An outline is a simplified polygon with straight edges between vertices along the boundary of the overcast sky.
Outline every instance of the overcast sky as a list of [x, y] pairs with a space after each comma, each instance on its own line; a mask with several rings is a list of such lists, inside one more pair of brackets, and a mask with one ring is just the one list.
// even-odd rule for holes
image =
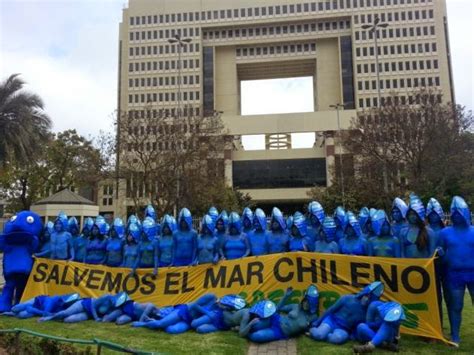
[[[118, 26], [126, 0], [0, 0], [0, 80], [4, 80], [10, 73], [21, 73], [23, 78], [28, 82], [28, 89], [37, 93], [44, 99], [47, 111], [54, 123], [54, 130], [59, 131], [74, 127], [83, 135], [94, 135], [100, 130], [111, 130], [111, 116], [116, 108], [116, 103], [118, 36]], [[473, 8], [474, 0], [447, 0], [451, 50], [453, 60], [456, 100], [472, 110], [474, 104], [473, 93]], [[307, 110], [308, 102], [304, 100], [288, 100], [285, 89], [291, 87], [295, 97], [301, 98], [300, 92], [308, 94], [308, 81], [301, 80], [297, 82], [281, 81], [270, 85], [263, 83], [256, 83], [248, 88], [249, 97], [258, 97], [258, 101], [251, 101], [242, 109], [249, 113], [264, 106], [265, 98], [261, 96], [263, 91], [270, 100], [270, 109], [277, 109], [284, 97], [286, 102], [296, 101], [299, 110], [303, 111]]]

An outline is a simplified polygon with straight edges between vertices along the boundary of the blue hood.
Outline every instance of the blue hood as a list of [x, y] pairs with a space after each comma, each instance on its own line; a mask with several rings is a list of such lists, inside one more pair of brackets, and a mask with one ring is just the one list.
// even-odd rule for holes
[[39, 215], [33, 212], [29, 211], [21, 211], [15, 215], [10, 218], [5, 224], [3, 232], [6, 238], [8, 238], [12, 243], [15, 240], [21, 241], [22, 240], [27, 240], [34, 237], [34, 236], [38, 237], [43, 229], [43, 225], [41, 219]]
[[208, 214], [212, 219], [214, 224], [215, 224], [219, 215], [219, 213], [216, 207], [213, 206], [209, 208]]
[[317, 287], [313, 284], [308, 287], [303, 296], [302, 303], [307, 302], [308, 306], [309, 309], [304, 311], [309, 311], [310, 314], [316, 314], [318, 310], [319, 304], [319, 293]]
[[65, 305], [71, 305], [82, 298], [81, 297], [78, 293], [71, 293], [73, 294], [68, 294], [60, 296]]
[[67, 230], [72, 234], [77, 234], [79, 231], [79, 224], [76, 218], [75, 217], [71, 217], [68, 219], [68, 223]]
[[218, 221], [220, 220], [224, 221], [223, 222], [226, 229], [229, 223], [229, 218], [227, 213], [224, 209], [219, 215], [216, 221], [216, 225]]
[[61, 224], [61, 231], [67, 231], [68, 229], [68, 219], [67, 215], [63, 212], [60, 212], [54, 222], [55, 226], [57, 222], [60, 222]]
[[94, 220], [90, 217], [87, 217], [84, 221], [84, 225], [82, 230], [83, 234], [85, 231], [90, 232], [91, 232], [92, 228], [94, 224]]
[[47, 230], [50, 234], [51, 235], [54, 231], [54, 223], [52, 221], [48, 221], [45, 226], [44, 229], [45, 230]]
[[236, 230], [237, 228], [238, 233], [241, 233], [242, 225], [241, 219], [238, 213], [232, 211], [229, 217], [229, 226], [228, 224], [229, 230], [229, 234], [230, 232], [230, 230], [233, 226]]
[[421, 221], [425, 221], [426, 213], [424, 205], [420, 198], [416, 195], [414, 194], [410, 194], [409, 210], [412, 210], [417, 214]]
[[363, 207], [359, 212], [358, 218], [361, 229], [363, 229], [368, 221], [370, 220], [370, 212], [368, 208], [367, 207]]
[[214, 234], [215, 226], [214, 222], [211, 216], [207, 214], [202, 218], [201, 227], [201, 233], [204, 233], [204, 229], [207, 229], [207, 233], [205, 234], [209, 234], [213, 235]]
[[178, 229], [181, 230], [181, 229], [180, 225], [183, 220], [186, 222], [188, 229], [190, 232], [193, 228], [192, 221], [192, 217], [191, 212], [186, 208], [182, 208], [179, 214], [178, 221]]
[[362, 234], [361, 228], [358, 220], [355, 215], [351, 212], [350, 211], [346, 213], [346, 218], [347, 224], [346, 222], [345, 230], [347, 230], [348, 226], [351, 226], [354, 230], [358, 238], [360, 238]]
[[109, 227], [104, 218], [105, 217], [99, 216], [97, 216], [95, 220], [94, 225], [97, 226], [101, 235], [105, 235], [108, 233]]
[[231, 295], [226, 295], [220, 298], [219, 301], [220, 304], [225, 306], [233, 310], [239, 310], [245, 308], [246, 304], [246, 303], [245, 299], [238, 295], [230, 294]]
[[334, 220], [334, 218], [327, 216], [324, 220], [322, 226], [322, 228], [326, 236], [326, 241], [330, 242], [335, 240], [336, 232], [336, 224]]
[[256, 219], [264, 232], [267, 228], [267, 223], [266, 216], [263, 210], [259, 208], [257, 208], [254, 215], [254, 223]]
[[286, 222], [286, 227], [288, 230], [292, 230], [291, 229], [293, 225], [294, 217], [290, 215], [290, 216], [287, 217]]
[[283, 216], [282, 212], [276, 207], [274, 207], [272, 211], [271, 219], [271, 223], [273, 223], [273, 221], [277, 221], [283, 231], [287, 230], [286, 229], [286, 223]]
[[369, 295], [371, 300], [375, 300], [380, 298], [382, 295], [384, 291], [384, 285], [381, 281], [376, 281], [372, 283], [363, 288], [357, 295], [358, 299], [366, 295]]
[[442, 220], [444, 220], [444, 212], [440, 203], [434, 198], [430, 198], [426, 208], [426, 215], [428, 216], [433, 212], [437, 214], [440, 218]]
[[343, 207], [339, 206], [335, 209], [334, 216], [333, 216], [336, 223], [336, 225], [340, 226], [343, 230], [345, 229], [346, 221], [346, 213]]
[[386, 222], [390, 225], [390, 222], [384, 210], [378, 210], [374, 216], [373, 217], [371, 222], [372, 228], [372, 229], [376, 236], [380, 236], [383, 224]]
[[115, 218], [112, 227], [114, 229], [118, 236], [121, 239], [125, 237], [125, 227], [123, 222], [121, 218]]
[[277, 311], [275, 303], [269, 300], [262, 300], [258, 302], [255, 305], [250, 308], [249, 312], [263, 319], [271, 317]]
[[128, 226], [128, 234], [132, 235], [133, 239], [137, 244], [140, 240], [141, 232], [141, 226], [135, 223], [133, 223]]
[[144, 233], [149, 241], [152, 241], [157, 237], [158, 233], [158, 228], [156, 223], [154, 219], [150, 217], [146, 217], [144, 221], [143, 222], [142, 228]]
[[127, 227], [132, 224], [136, 224], [141, 225], [141, 223], [139, 219], [138, 219], [136, 215], [133, 214], [129, 216], [127, 222]]
[[171, 231], [172, 234], [177, 228], [177, 226], [176, 221], [174, 217], [167, 214], [165, 214], [162, 219], [161, 229], [161, 233], [163, 236], [163, 230], [165, 226], [169, 226], [168, 227]]
[[242, 223], [244, 219], [247, 219], [251, 224], [253, 220], [253, 213], [251, 209], [247, 207], [245, 207], [242, 213]]
[[393, 202], [392, 205], [392, 211], [394, 208], [398, 208], [401, 213], [402, 217], [405, 218], [408, 211], [408, 207], [406, 203], [401, 199], [402, 198], [396, 197]]
[[456, 197], [453, 197], [450, 209], [451, 215], [451, 217], [455, 211], [459, 212], [463, 218], [467, 226], [471, 225], [471, 215], [469, 207], [463, 198], [459, 196], [454, 196]]
[[379, 313], [385, 322], [398, 322], [406, 319], [405, 314], [403, 308], [399, 303], [395, 302], [384, 302], [383, 304], [377, 307]]
[[153, 206], [152, 205], [148, 205], [145, 210], [145, 218], [148, 217], [152, 218], [155, 221], [157, 221], [157, 215], [155, 210]]
[[119, 307], [125, 304], [126, 302], [131, 301], [131, 299], [129, 295], [126, 292], [122, 291], [115, 295], [114, 297], [113, 304], [114, 302], [114, 307]]
[[307, 224], [306, 219], [303, 214], [299, 213], [301, 212], [296, 212], [293, 217], [293, 226], [294, 224], [297, 228], [301, 236], [304, 237], [307, 235]]
[[310, 216], [312, 215], [316, 217], [320, 224], [322, 224], [324, 220], [325, 216], [325, 214], [324, 210], [322, 206], [319, 202], [315, 201], [313, 201], [309, 203], [308, 208], [308, 213]]

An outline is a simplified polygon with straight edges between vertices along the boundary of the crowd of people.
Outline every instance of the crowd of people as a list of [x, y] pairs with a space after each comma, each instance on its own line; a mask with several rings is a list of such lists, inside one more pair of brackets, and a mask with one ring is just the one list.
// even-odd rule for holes
[[[153, 207], [146, 207], [143, 221], [133, 215], [125, 222], [117, 217], [110, 226], [102, 216], [86, 219], [81, 230], [75, 217], [68, 218], [64, 213], [59, 214], [54, 222], [48, 222], [40, 234], [36, 256], [62, 260], [71, 260], [92, 264], [130, 268], [133, 274], [137, 268], [151, 268], [156, 276], [160, 267], [185, 266], [203, 264], [254, 256], [297, 251], [400, 258], [427, 258], [437, 254], [436, 269], [439, 304], [444, 293], [451, 327], [451, 339], [458, 344], [465, 288], [474, 296], [474, 229], [471, 225], [471, 215], [467, 203], [458, 195], [453, 198], [450, 210], [450, 225], [446, 226], [444, 209], [436, 199], [430, 199], [426, 207], [418, 196], [411, 194], [408, 204], [396, 197], [388, 214], [384, 211], [365, 207], [356, 214], [338, 206], [331, 216], [327, 215], [322, 205], [315, 201], [309, 203], [306, 214], [299, 212], [285, 219], [278, 207], [273, 208], [269, 221], [263, 210], [245, 208], [241, 216], [236, 212], [218, 211], [215, 207], [211, 207], [200, 223], [199, 231], [194, 229], [191, 212], [186, 208], [181, 209], [177, 220], [168, 214], [159, 220]], [[0, 236], [0, 250], [3, 241]]]
[[384, 290], [384, 285], [378, 281], [367, 286], [358, 293], [343, 296], [319, 317], [319, 293], [315, 284], [309, 286], [298, 304], [286, 304], [294, 291], [289, 287], [277, 305], [269, 300], [262, 300], [249, 307], [241, 296], [232, 294], [218, 298], [213, 294], [206, 294], [191, 303], [158, 308], [152, 304], [135, 303], [124, 291], [112, 296], [108, 294], [97, 298], [82, 298], [77, 294], [69, 294], [61, 296], [39, 296], [14, 306], [10, 311], [2, 314], [6, 316], [13, 316], [23, 319], [39, 316], [39, 322], [55, 320], [70, 323], [92, 320], [100, 322], [114, 322], [118, 325], [131, 323], [133, 327], [143, 327], [156, 330], [162, 330], [172, 334], [180, 334], [192, 329], [202, 334], [226, 330], [236, 330], [241, 336], [260, 343], [286, 339], [305, 333], [315, 341], [325, 341], [337, 345], [342, 344], [351, 339], [356, 340], [364, 345], [354, 345], [354, 351], [358, 353], [368, 353], [379, 347], [393, 351], [399, 351], [399, 326], [405, 318], [403, 307], [395, 302], [382, 302], [380, 298]]

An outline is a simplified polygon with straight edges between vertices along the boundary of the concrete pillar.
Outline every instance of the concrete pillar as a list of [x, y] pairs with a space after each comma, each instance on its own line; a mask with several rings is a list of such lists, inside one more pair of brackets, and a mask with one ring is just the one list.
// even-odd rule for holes
[[331, 131], [326, 132], [325, 142], [326, 164], [327, 187], [332, 186], [335, 181], [335, 175], [334, 177], [335, 167], [335, 148], [334, 133], [335, 132]]

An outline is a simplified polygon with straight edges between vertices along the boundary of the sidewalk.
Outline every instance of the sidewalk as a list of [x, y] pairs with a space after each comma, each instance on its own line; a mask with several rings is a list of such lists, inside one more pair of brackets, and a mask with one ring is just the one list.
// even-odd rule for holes
[[251, 343], [248, 351], [247, 355], [297, 355], [297, 348], [295, 339], [286, 340], [276, 341], [264, 344]]

